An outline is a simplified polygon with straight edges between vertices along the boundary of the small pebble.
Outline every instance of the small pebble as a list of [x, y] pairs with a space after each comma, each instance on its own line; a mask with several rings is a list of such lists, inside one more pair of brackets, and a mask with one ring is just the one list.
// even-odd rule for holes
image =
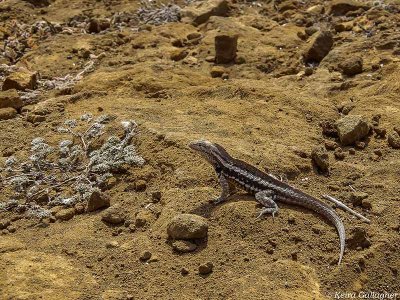
[[119, 245], [120, 244], [116, 241], [108, 241], [106, 244], [106, 248], [117, 248]]
[[345, 157], [345, 152], [343, 152], [342, 148], [339, 147], [335, 149], [334, 154], [336, 158], [336, 159], [341, 160], [343, 160]]
[[349, 154], [354, 155], [356, 152], [354, 148], [349, 148], [348, 150]]
[[213, 263], [209, 262], [206, 263], [199, 266], [199, 274], [204, 275], [210, 274], [213, 270]]
[[140, 260], [142, 261], [146, 261], [150, 259], [152, 257], [152, 253], [149, 251], [144, 251], [140, 256]]
[[187, 268], [183, 267], [182, 267], [181, 271], [180, 271], [182, 275], [186, 275], [189, 274], [189, 270]]

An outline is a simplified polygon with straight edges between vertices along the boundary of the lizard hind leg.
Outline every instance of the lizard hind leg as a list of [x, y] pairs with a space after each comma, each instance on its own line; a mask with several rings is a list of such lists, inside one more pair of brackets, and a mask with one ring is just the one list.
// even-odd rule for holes
[[257, 219], [261, 218], [263, 215], [268, 214], [272, 214], [272, 217], [276, 216], [275, 215], [279, 210], [279, 209], [275, 201], [274, 202], [275, 196], [274, 192], [270, 190], [265, 190], [267, 191], [262, 191], [258, 192], [255, 194], [255, 198], [258, 202], [264, 206], [257, 217]]

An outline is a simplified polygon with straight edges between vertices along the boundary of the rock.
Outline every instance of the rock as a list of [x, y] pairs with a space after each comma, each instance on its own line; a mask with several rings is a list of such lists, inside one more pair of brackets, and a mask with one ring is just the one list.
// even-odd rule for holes
[[27, 121], [34, 124], [40, 123], [46, 120], [46, 117], [42, 115], [32, 114], [28, 114], [27, 117]]
[[215, 56], [207, 56], [205, 59], [206, 62], [215, 62]]
[[161, 191], [154, 191], [153, 193], [152, 191], [151, 198], [152, 196], [152, 201], [153, 203], [157, 203], [160, 202], [162, 195]]
[[88, 201], [86, 206], [86, 210], [87, 212], [91, 212], [102, 208], [109, 207], [110, 205], [110, 197], [103, 193], [99, 191], [93, 191]]
[[360, 150], [365, 149], [366, 145], [364, 142], [358, 141], [356, 142], [355, 143], [355, 147]]
[[188, 51], [184, 49], [175, 49], [170, 55], [170, 59], [174, 61], [178, 61], [183, 59], [188, 55]]
[[177, 240], [172, 243], [172, 245], [173, 249], [178, 252], [183, 253], [191, 252], [197, 249], [197, 245], [189, 241], [179, 240]]
[[319, 5], [315, 5], [310, 7], [305, 11], [308, 13], [318, 15], [322, 15], [325, 11], [325, 9], [323, 5], [317, 4]]
[[342, 160], [345, 158], [345, 152], [343, 152], [342, 148], [338, 147], [337, 147], [334, 152], [334, 156], [337, 158], [335, 159]]
[[341, 103], [338, 107], [339, 112], [340, 112], [345, 115], [348, 115], [352, 109], [353, 110], [355, 107], [355, 103], [351, 102], [345, 102]]
[[114, 207], [110, 207], [105, 210], [102, 215], [102, 221], [103, 221], [110, 224], [120, 224], [124, 222], [125, 220], [125, 216], [120, 212], [120, 208], [116, 206], [112, 206]]
[[191, 4], [186, 6], [181, 12], [183, 22], [190, 23], [195, 26], [202, 24], [208, 21], [211, 16], [227, 16], [229, 9], [228, 2], [225, 0], [207, 0], [200, 2], [195, 2]]
[[351, 234], [351, 237], [349, 238], [347, 243], [350, 249], [354, 249], [359, 248], [364, 249], [370, 247], [371, 243], [369, 239], [366, 231], [365, 228], [359, 227], [355, 227], [357, 228], [354, 228]]
[[106, 19], [91, 19], [87, 27], [87, 31], [90, 33], [98, 33], [109, 28], [110, 26], [110, 21]]
[[361, 202], [368, 197], [368, 193], [362, 192], [353, 192], [350, 197], [350, 200], [354, 206], [359, 206], [363, 203]]
[[73, 218], [75, 214], [75, 209], [73, 208], [65, 208], [67, 209], [62, 209], [58, 211], [55, 215], [56, 219], [60, 220], [65, 221], [69, 220]]
[[223, 67], [219, 66], [216, 66], [212, 67], [212, 68], [210, 72], [211, 77], [214, 78], [222, 77], [223, 74], [226, 74], [226, 69]]
[[223, 35], [219, 35], [215, 36], [215, 60], [217, 64], [225, 64], [229, 63], [234, 62], [236, 55], [237, 49], [238, 35], [234, 34], [221, 34]]
[[312, 26], [310, 27], [305, 28], [305, 32], [308, 36], [312, 36], [314, 33], [318, 32], [318, 29], [315, 27]]
[[312, 161], [314, 162], [318, 169], [324, 173], [328, 173], [329, 171], [329, 157], [326, 151], [323, 147], [319, 146], [317, 147], [316, 147], [312, 150], [311, 155]]
[[362, 207], [369, 210], [372, 209], [372, 205], [371, 201], [367, 199], [363, 199], [361, 205]]
[[16, 89], [8, 89], [10, 90], [0, 92], [0, 108], [6, 108], [11, 107], [17, 109], [21, 108], [23, 105], [23, 103]]
[[325, 140], [324, 144], [326, 149], [329, 150], [335, 150], [338, 146], [338, 144], [334, 141], [329, 140]]
[[354, 22], [352, 21], [348, 21], [350, 22], [337, 23], [334, 27], [336, 32], [350, 31], [352, 30], [354, 26]]
[[7, 228], [11, 223], [9, 220], [0, 220], [0, 230]]
[[151, 211], [149, 210], [140, 210], [136, 216], [135, 225], [137, 227], [143, 227], [150, 223], [153, 218], [153, 215]]
[[335, 123], [329, 120], [325, 120], [320, 123], [320, 125], [322, 129], [322, 133], [327, 136], [332, 137], [338, 137], [338, 133], [336, 128]]
[[192, 239], [205, 238], [208, 233], [208, 227], [207, 220], [200, 216], [192, 214], [181, 214], [176, 216], [172, 219], [168, 225], [167, 232], [170, 238], [175, 239]]
[[331, 32], [329, 31], [322, 31], [312, 37], [310, 42], [303, 55], [304, 60], [306, 63], [313, 62], [320, 62], [330, 51], [333, 45], [333, 37]]
[[189, 40], [193, 40], [200, 39], [202, 36], [203, 35], [199, 32], [192, 32], [194, 33], [190, 33], [187, 35], [187, 39]]
[[395, 149], [399, 149], [400, 147], [400, 134], [395, 131], [394, 131], [389, 134], [388, 135], [388, 143], [391, 147]]
[[183, 267], [182, 267], [181, 271], [180, 271], [182, 275], [186, 275], [189, 274], [189, 270], [187, 268]]
[[81, 214], [85, 212], [85, 208], [83, 204], [82, 203], [78, 203], [74, 206], [76, 213], [77, 214]]
[[375, 133], [377, 138], [381, 138], [381, 139], [385, 138], [386, 134], [387, 134], [387, 130], [384, 128], [379, 127], [375, 127], [373, 128], [374, 132]]
[[142, 261], [146, 261], [150, 259], [152, 257], [152, 253], [149, 251], [143, 251], [140, 256], [140, 260]]
[[304, 75], [306, 76], [310, 76], [312, 75], [314, 71], [312, 67], [305, 67], [304, 71]]
[[21, 69], [7, 76], [3, 84], [2, 89], [3, 91], [13, 89], [25, 91], [27, 89], [28, 89], [32, 90], [36, 88], [37, 84], [37, 73], [35, 72], [31, 72], [25, 69]]
[[352, 11], [356, 11], [360, 9], [361, 9], [365, 10], [369, 8], [369, 6], [363, 3], [351, 0], [333, 0], [328, 10], [328, 14], [336, 16], [340, 16]]
[[353, 76], [357, 74], [362, 73], [363, 69], [363, 61], [361, 57], [355, 57], [353, 58], [349, 58], [340, 63], [339, 64], [339, 68], [343, 74], [349, 76]]
[[203, 264], [199, 266], [199, 274], [204, 275], [210, 274], [213, 270], [213, 263], [209, 262], [205, 263], [207, 264]]
[[17, 112], [14, 108], [10, 107], [6, 108], [0, 108], [0, 120], [6, 120], [14, 118], [17, 114]]
[[135, 182], [134, 189], [135, 191], [140, 192], [145, 191], [147, 187], [147, 182], [144, 180], [138, 180]]
[[336, 126], [338, 131], [340, 142], [341, 140], [342, 145], [351, 145], [367, 136], [370, 130], [369, 125], [363, 116], [357, 115], [348, 115], [336, 121]]
[[356, 152], [354, 148], [349, 148], [348, 150], [349, 154], [354, 155]]
[[118, 242], [114, 240], [115, 241], [110, 241], [106, 242], [106, 248], [115, 248], [119, 247], [119, 243]]

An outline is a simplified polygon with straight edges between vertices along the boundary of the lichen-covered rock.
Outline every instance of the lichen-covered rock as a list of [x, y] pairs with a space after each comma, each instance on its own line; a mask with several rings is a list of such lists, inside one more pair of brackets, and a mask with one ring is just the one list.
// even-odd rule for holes
[[11, 107], [17, 109], [21, 108], [23, 105], [23, 103], [19, 95], [15, 89], [11, 89], [9, 90], [0, 92], [0, 108], [6, 108]]
[[370, 130], [370, 126], [363, 116], [357, 115], [348, 115], [336, 121], [336, 125], [338, 132], [339, 138], [343, 146], [344, 145], [351, 145], [367, 136]]
[[181, 214], [174, 217], [169, 223], [167, 228], [167, 232], [170, 238], [177, 239], [181, 239], [185, 240], [188, 239], [192, 239], [205, 238], [208, 233], [208, 224], [206, 219], [200, 216], [192, 214]]
[[204, 23], [208, 21], [211, 16], [227, 16], [229, 9], [228, 2], [225, 0], [206, 0], [208, 1], [195, 2], [187, 6], [181, 12], [182, 16], [182, 21], [187, 23], [191, 23], [192, 25], [197, 26]]
[[319, 62], [329, 53], [332, 48], [334, 42], [332, 33], [329, 31], [323, 31], [316, 34], [314, 35], [311, 40], [308, 46], [305, 50], [303, 55], [305, 62]]

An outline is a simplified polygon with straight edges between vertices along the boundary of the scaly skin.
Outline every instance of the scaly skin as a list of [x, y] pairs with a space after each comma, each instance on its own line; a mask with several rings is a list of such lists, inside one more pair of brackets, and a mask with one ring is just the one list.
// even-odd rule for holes
[[331, 222], [336, 228], [339, 235], [340, 245], [340, 254], [338, 264], [339, 266], [342, 260], [345, 246], [345, 231], [344, 226], [340, 218], [332, 208], [323, 202], [289, 185], [243, 161], [231, 157], [223, 147], [217, 144], [204, 140], [193, 141], [189, 145], [190, 148], [199, 152], [214, 168], [218, 176], [222, 190], [221, 196], [214, 202], [219, 203], [224, 201], [233, 193], [232, 189], [233, 185], [238, 186], [255, 196], [256, 200], [264, 206], [258, 217], [268, 213], [275, 214], [279, 210], [275, 201], [301, 206], [311, 210], [323, 216]]

